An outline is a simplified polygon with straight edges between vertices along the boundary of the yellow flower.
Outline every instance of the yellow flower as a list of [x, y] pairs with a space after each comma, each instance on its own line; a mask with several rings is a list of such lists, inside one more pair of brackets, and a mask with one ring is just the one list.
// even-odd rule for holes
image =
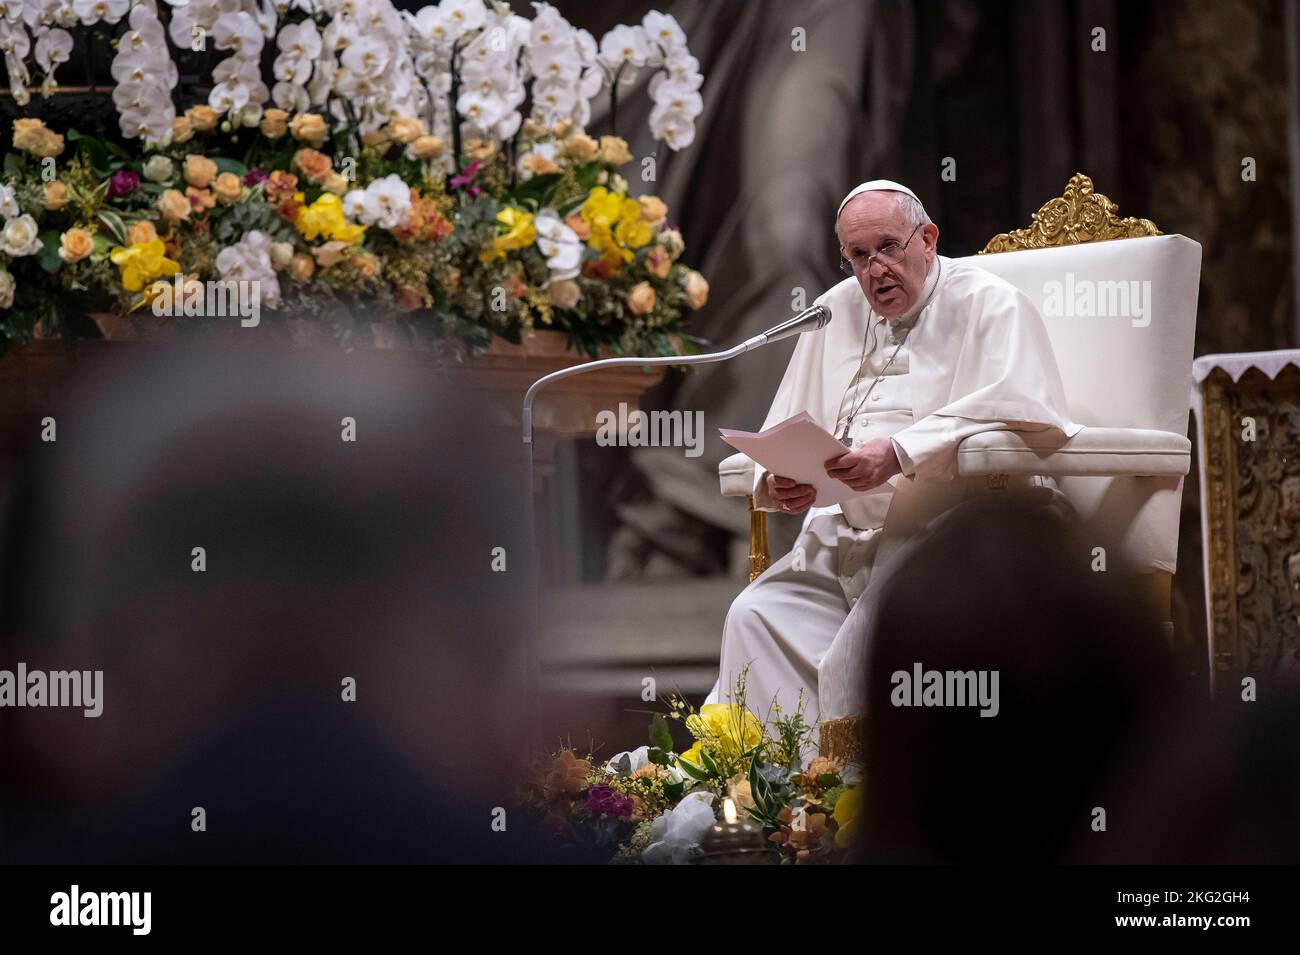
[[756, 745], [762, 738], [762, 726], [754, 714], [736, 704], [704, 704], [698, 714], [693, 714], [686, 719], [687, 728], [697, 740], [715, 741], [723, 755], [729, 758], [736, 758], [744, 751]]
[[[294, 225], [309, 242], [321, 237], [331, 241], [339, 241], [351, 244], [359, 240], [366, 230], [365, 226], [348, 223], [343, 212], [341, 199], [337, 194], [325, 192], [311, 205], [303, 205], [299, 208]], [[303, 192], [294, 195], [295, 201], [302, 203], [305, 199]]]
[[623, 197], [602, 186], [596, 186], [591, 192], [580, 208], [580, 216], [594, 232], [597, 227], [611, 228], [621, 212]]
[[620, 221], [615, 229], [615, 238], [621, 245], [634, 249], [644, 246], [652, 239], [652, 228], [649, 223], [641, 220], [632, 220], [624, 218]]
[[162, 240], [155, 238], [152, 242], [114, 247], [110, 253], [110, 260], [119, 267], [123, 287], [126, 291], [137, 292], [144, 288], [145, 284], [162, 277], [176, 274], [180, 269], [179, 264], [165, 257], [165, 247]]
[[535, 242], [537, 235], [533, 214], [508, 206], [497, 214], [495, 219], [508, 227], [508, 232], [494, 237], [492, 250], [483, 250], [479, 257], [484, 261], [489, 261], [503, 257], [507, 251], [527, 248]]
[[863, 798], [863, 787], [859, 785], [845, 791], [837, 798], [833, 816], [838, 828], [835, 837], [836, 845], [842, 848], [846, 848], [850, 846], [854, 838], [855, 823], [861, 809]]

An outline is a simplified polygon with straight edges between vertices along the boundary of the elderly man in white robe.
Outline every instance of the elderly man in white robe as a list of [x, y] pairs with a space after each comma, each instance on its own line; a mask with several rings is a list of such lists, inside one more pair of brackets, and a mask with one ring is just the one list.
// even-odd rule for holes
[[[707, 702], [725, 702], [742, 668], [748, 667], [746, 703], [761, 719], [773, 716], [773, 703], [790, 713], [803, 692], [808, 722], [842, 719], [864, 711], [865, 671], [872, 609], [892, 564], [961, 501], [988, 490], [988, 481], [956, 477], [956, 447], [968, 436], [991, 429], [1058, 430], [1064, 440], [1082, 428], [1067, 418], [1064, 390], [1041, 316], [1027, 296], [1000, 277], [936, 254], [939, 232], [912, 191], [897, 183], [878, 179], [858, 186], [840, 204], [835, 225], [847, 277], [816, 300], [832, 309], [833, 319], [824, 329], [801, 335], [764, 424], [765, 429], [803, 411], [844, 442], [846, 453], [824, 463], [826, 472], [860, 493], [836, 506], [814, 507], [815, 489], [756, 467], [755, 507], [807, 516], [792, 550], [751, 583], [733, 602], [725, 622], [719, 679]], [[1009, 477], [1005, 488], [1069, 513], [1063, 496], [1049, 478]], [[935, 581], [935, 599], [943, 600], [942, 581]]]

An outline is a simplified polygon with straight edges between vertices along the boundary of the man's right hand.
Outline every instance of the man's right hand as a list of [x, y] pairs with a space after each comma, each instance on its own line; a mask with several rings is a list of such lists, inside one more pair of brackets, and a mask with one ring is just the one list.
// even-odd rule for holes
[[815, 502], [816, 490], [812, 485], [797, 483], [794, 479], [768, 474], [766, 480], [770, 497], [783, 513], [797, 514], [807, 510]]

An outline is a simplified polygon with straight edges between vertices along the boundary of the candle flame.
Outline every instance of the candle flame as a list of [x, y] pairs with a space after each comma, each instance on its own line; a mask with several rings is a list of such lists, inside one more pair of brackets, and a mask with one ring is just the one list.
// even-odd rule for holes
[[735, 803], [732, 798], [728, 797], [724, 800], [724, 818], [727, 824], [733, 824], [737, 822], [737, 812]]

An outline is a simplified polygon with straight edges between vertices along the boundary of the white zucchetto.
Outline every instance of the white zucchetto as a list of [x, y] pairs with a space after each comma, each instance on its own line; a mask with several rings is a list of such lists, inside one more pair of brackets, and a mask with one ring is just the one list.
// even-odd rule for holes
[[865, 192], [884, 191], [891, 191], [901, 193], [910, 197], [920, 203], [919, 198], [908, 188], [894, 181], [881, 179], [864, 182], [857, 186], [847, 194], [840, 204], [836, 214], [837, 220], [844, 207], [851, 199]]

